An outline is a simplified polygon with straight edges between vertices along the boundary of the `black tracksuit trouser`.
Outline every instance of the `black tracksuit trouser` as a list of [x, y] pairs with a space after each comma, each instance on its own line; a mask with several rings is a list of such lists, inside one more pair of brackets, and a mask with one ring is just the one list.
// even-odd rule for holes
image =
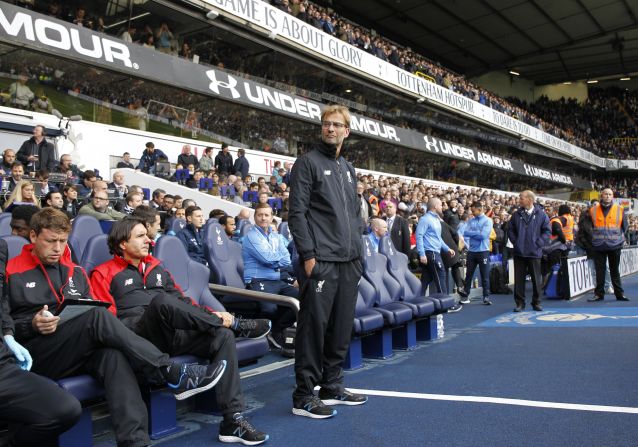
[[[350, 343], [354, 318], [358, 283], [362, 273], [362, 266], [360, 260], [356, 259], [348, 262], [333, 262], [317, 261], [309, 279], [302, 273], [300, 288], [300, 311], [298, 317], [295, 344], [295, 366], [296, 388], [293, 394], [293, 404], [297, 406], [302, 405], [314, 394], [314, 386], [318, 385], [332, 393], [341, 394], [344, 388], [342, 363], [345, 359]], [[301, 271], [304, 272], [302, 260]]]
[[54, 379], [58, 379], [79, 374], [89, 374], [103, 384], [118, 446], [133, 447], [150, 445], [147, 410], [142, 398], [135, 371], [140, 372], [150, 380], [159, 383], [165, 382], [159, 368], [170, 365], [169, 357], [144, 338], [137, 336], [128, 329], [112, 314], [104, 308], [95, 308], [69, 321], [59, 324], [55, 332], [48, 335], [39, 335], [22, 344], [30, 351], [33, 358], [33, 372]]
[[609, 268], [611, 280], [613, 287], [615, 297], [624, 297], [624, 291], [622, 285], [619, 268], [622, 250], [619, 248], [615, 250], [601, 251], [593, 251], [593, 256], [596, 275], [596, 285], [594, 293], [598, 297], [604, 297], [605, 293], [604, 283], [606, 266], [607, 262], [609, 263]]
[[160, 294], [153, 299], [137, 322], [131, 326], [132, 330], [139, 335], [152, 343], [161, 350], [173, 356], [189, 354], [215, 361], [227, 360], [226, 370], [214, 389], [217, 404], [222, 413], [226, 416], [243, 411], [244, 404], [240, 386], [236, 348], [236, 342], [234, 334], [230, 329], [223, 327], [222, 320], [215, 315], [211, 315], [202, 309], [165, 294]]
[[0, 341], [0, 421], [8, 422], [11, 435], [8, 446], [15, 447], [57, 447], [57, 440], [58, 436], [73, 426], [81, 416], [82, 409], [79, 401], [50, 380], [33, 373], [21, 370], [12, 359], [13, 355]]
[[515, 283], [514, 298], [517, 306], [525, 307], [526, 281], [526, 277], [529, 271], [532, 280], [533, 290], [532, 299], [531, 301], [532, 305], [540, 305], [540, 295], [542, 287], [541, 266], [541, 258], [531, 258], [514, 256], [514, 269]]

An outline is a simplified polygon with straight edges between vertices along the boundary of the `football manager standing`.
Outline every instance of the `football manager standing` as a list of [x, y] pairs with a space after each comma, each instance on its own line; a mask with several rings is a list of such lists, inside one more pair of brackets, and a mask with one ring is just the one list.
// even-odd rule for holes
[[[302, 264], [300, 282], [300, 306], [295, 346], [295, 366], [296, 386], [293, 396], [293, 414], [313, 418], [328, 418], [337, 414], [332, 405], [359, 405], [367, 402], [367, 396], [350, 393], [344, 389], [342, 364], [349, 346], [354, 316], [358, 282], [362, 273], [361, 265], [363, 221], [360, 216], [360, 203], [357, 197], [355, 169], [342, 156], [344, 139], [349, 136], [350, 115], [346, 107], [333, 105], [323, 109], [321, 120], [321, 141], [309, 152], [297, 158], [291, 172], [289, 226]], [[317, 397], [314, 393], [315, 384], [321, 386]]]
[[618, 301], [630, 301], [624, 295], [619, 270], [622, 247], [625, 241], [625, 237], [628, 227], [628, 219], [624, 208], [620, 205], [613, 202], [613, 191], [605, 188], [601, 193], [601, 201], [587, 210], [592, 223], [592, 232], [588, 234], [592, 248], [596, 274], [596, 285], [593, 298], [587, 301], [603, 301], [605, 293], [604, 283], [606, 263], [609, 262], [609, 267], [614, 293]]

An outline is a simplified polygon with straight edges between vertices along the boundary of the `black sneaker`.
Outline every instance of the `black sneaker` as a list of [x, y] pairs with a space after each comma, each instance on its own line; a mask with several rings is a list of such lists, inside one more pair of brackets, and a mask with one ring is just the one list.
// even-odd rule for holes
[[448, 313], [453, 313], [461, 311], [463, 307], [461, 304], [456, 304], [447, 310]]
[[317, 396], [313, 396], [302, 405], [299, 406], [295, 405], [292, 410], [292, 413], [295, 415], [303, 416], [311, 418], [322, 419], [333, 417], [337, 414], [337, 411], [331, 407], [326, 405], [317, 397]]
[[224, 373], [227, 363], [225, 359], [221, 361], [207, 365], [190, 364], [174, 365], [173, 367], [180, 367], [179, 382], [166, 384], [174, 391], [176, 400], [183, 400], [213, 388], [218, 382]]
[[604, 296], [600, 296], [594, 295], [594, 297], [592, 298], [587, 299], [588, 302], [593, 302], [604, 301]]
[[236, 318], [233, 329], [236, 337], [258, 339], [266, 336], [271, 331], [271, 321], [267, 319], [250, 319]]
[[458, 302], [461, 304], [470, 304], [471, 300], [470, 300], [469, 296], [462, 296], [461, 294], [462, 297], [460, 301]]
[[483, 300], [483, 304], [486, 305], [492, 305], [492, 304], [491, 300], [487, 297], [484, 297]]
[[464, 299], [468, 299], [468, 304], [469, 302], [469, 293], [468, 293], [463, 289], [458, 289], [457, 293]]
[[365, 395], [361, 394], [355, 394], [348, 391], [344, 390], [342, 394], [336, 395], [328, 391], [326, 391], [322, 388], [319, 392], [319, 397], [325, 405], [347, 405], [352, 406], [365, 404], [369, 398]]
[[269, 439], [269, 435], [266, 434], [255, 429], [245, 417], [240, 413], [235, 413], [231, 421], [227, 422], [225, 420], [221, 422], [218, 439], [222, 442], [229, 443], [241, 443], [245, 445], [258, 445], [264, 443]]

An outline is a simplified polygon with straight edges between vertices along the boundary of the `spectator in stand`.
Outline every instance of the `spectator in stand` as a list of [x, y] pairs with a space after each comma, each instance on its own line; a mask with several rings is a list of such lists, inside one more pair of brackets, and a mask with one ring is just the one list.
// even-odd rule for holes
[[39, 210], [39, 208], [29, 205], [17, 205], [11, 212], [11, 217], [10, 226], [12, 235], [22, 237], [30, 242], [30, 223], [32, 218]]
[[49, 182], [50, 173], [45, 169], [41, 169], [36, 172], [34, 183], [39, 183], [39, 189], [37, 193], [40, 196], [46, 195], [49, 191], [53, 190], [57, 190], [57, 187]]
[[31, 89], [26, 85], [29, 78], [27, 72], [21, 72], [16, 81], [10, 84], [9, 89], [10, 106], [22, 109], [29, 109], [32, 101], [35, 96]]
[[116, 211], [109, 207], [109, 199], [106, 191], [92, 193], [91, 202], [83, 206], [79, 209], [78, 215], [89, 215], [96, 218], [98, 220], [103, 220], [110, 221], [123, 219], [126, 215], [117, 211]]
[[200, 189], [200, 182], [204, 177], [204, 172], [201, 170], [196, 170], [193, 175], [187, 180], [186, 185], [188, 187], [192, 189]]
[[153, 174], [155, 171], [155, 163], [162, 160], [168, 160], [168, 158], [164, 152], [159, 149], [156, 149], [153, 142], [146, 142], [146, 148], [143, 152], [138, 165], [137, 169], [145, 173]]
[[532, 307], [535, 311], [543, 311], [540, 302], [540, 296], [542, 284], [540, 260], [542, 256], [542, 248], [547, 244], [551, 231], [548, 218], [540, 205], [535, 204], [536, 196], [532, 191], [527, 190], [520, 193], [519, 198], [520, 207], [512, 215], [508, 228], [508, 238], [513, 243], [515, 285], [514, 298], [517, 305], [513, 312], [521, 312], [525, 307], [525, 295], [526, 277], [529, 271], [533, 284]]
[[147, 232], [147, 236], [151, 241], [149, 249], [149, 254], [152, 254], [154, 245], [161, 236], [161, 218], [157, 210], [157, 209], [144, 205], [140, 205], [135, 209], [131, 215], [131, 217], [141, 220], [145, 225]]
[[57, 209], [66, 213], [63, 209], [64, 205], [64, 201], [61, 192], [57, 191], [49, 191], [44, 198], [44, 207], [51, 207]]
[[189, 256], [192, 259], [206, 266], [208, 266], [204, 252], [205, 241], [202, 228], [204, 223], [204, 217], [201, 208], [197, 206], [191, 206], [186, 209], [186, 217], [187, 225], [182, 229], [176, 235], [183, 244]]
[[458, 212], [458, 201], [455, 199], [448, 201], [448, 209], [444, 211], [443, 216], [443, 220], [449, 225], [456, 230], [458, 227], [460, 220]]
[[122, 159], [118, 162], [116, 167], [119, 169], [123, 168], [134, 169], [134, 165], [130, 162], [130, 153], [128, 152], [124, 152]]
[[453, 257], [455, 254], [454, 250], [446, 245], [441, 236], [441, 225], [439, 217], [442, 213], [442, 207], [441, 200], [437, 198], [433, 198], [428, 201], [427, 211], [420, 219], [418, 223], [416, 234], [417, 249], [420, 259], [422, 274], [421, 281], [424, 294], [429, 285], [433, 283], [436, 288], [436, 292], [444, 294], [448, 294], [445, 269], [441, 257], [441, 251], [446, 251]]
[[78, 194], [77, 185], [65, 185], [62, 190], [64, 203], [63, 206], [63, 210], [69, 215], [73, 218], [77, 215], [81, 205], [77, 200]]
[[410, 232], [407, 220], [397, 214], [397, 208], [394, 203], [387, 203], [385, 210], [385, 215], [389, 234], [395, 249], [409, 257], [411, 249], [410, 244]]
[[[242, 251], [244, 266], [244, 281], [248, 289], [252, 290], [297, 298], [299, 293], [296, 280], [292, 275], [293, 270], [290, 255], [286, 238], [271, 229], [270, 225], [273, 220], [273, 211], [269, 206], [261, 204], [256, 208], [254, 217], [255, 225], [246, 234], [242, 243]], [[296, 318], [294, 312], [291, 308], [270, 303], [260, 302], [261, 313], [272, 321], [272, 336], [268, 339], [275, 348], [282, 349], [285, 343], [284, 331], [295, 323]]]
[[3, 158], [2, 163], [0, 167], [2, 176], [5, 177], [10, 176], [11, 174], [12, 167], [15, 162], [16, 158], [16, 152], [12, 149], [6, 149], [3, 153]]
[[496, 236], [493, 242], [492, 247], [492, 254], [497, 255], [503, 253], [503, 250], [506, 236], [503, 227], [500, 216], [494, 216], [493, 221], [493, 228]]
[[52, 143], [46, 140], [46, 131], [44, 126], [40, 125], [36, 125], [33, 129], [33, 136], [24, 142], [21, 146], [16, 155], [17, 159], [25, 166], [28, 172], [35, 172], [40, 169], [46, 169], [52, 172], [55, 168], [56, 162], [55, 149]]
[[[91, 288], [84, 270], [72, 262], [67, 242], [71, 227], [69, 220], [62, 212], [46, 207], [31, 219], [31, 244], [24, 247], [20, 255], [7, 262], [5, 292], [15, 325], [15, 338], [27, 348], [34, 359], [33, 372], [54, 380], [80, 373], [91, 374], [104, 388], [118, 445], [151, 445], [148, 435], [147, 412], [136, 377], [136, 372], [146, 377], [150, 383], [171, 384], [177, 399], [183, 399], [213, 387], [222, 375], [225, 365], [199, 366], [173, 363], [167, 355], [128, 329], [110, 311], [96, 307], [62, 324], [59, 316], [53, 316], [49, 310], [58, 306], [59, 295], [93, 300]], [[44, 401], [51, 396], [37, 396]]]
[[86, 170], [84, 174], [82, 181], [78, 186], [78, 193], [80, 197], [85, 198], [91, 194], [93, 190], [93, 184], [97, 179], [95, 172], [91, 170]]
[[91, 193], [92, 194], [99, 192], [102, 192], [108, 195], [108, 184], [104, 181], [100, 179], [94, 181]]
[[234, 173], [242, 179], [248, 176], [249, 170], [250, 168], [249, 163], [245, 155], [245, 149], [238, 149], [238, 155], [234, 163], [233, 169], [233, 173]]
[[290, 185], [291, 177], [290, 179], [290, 174], [292, 166], [292, 163], [288, 162], [284, 162], [284, 166], [285, 172], [283, 176], [282, 177], [282, 183], [285, 183], [286, 185]]
[[373, 212], [372, 207], [369, 201], [366, 196], [364, 184], [358, 181], [357, 186], [357, 198], [360, 204], [360, 212], [359, 214], [363, 221], [364, 222], [368, 222], [370, 218], [374, 215]]
[[227, 175], [232, 174], [233, 166], [233, 160], [232, 156], [229, 152], [229, 145], [226, 143], [222, 143], [220, 152], [216, 156], [214, 162], [214, 167], [216, 171], [219, 175]]
[[213, 148], [211, 147], [206, 147], [203, 154], [199, 161], [199, 168], [203, 171], [208, 173], [210, 171], [214, 168], [214, 163], [212, 158]]
[[[214, 312], [194, 304], [191, 298], [185, 296], [161, 262], [150, 254], [150, 241], [143, 222], [136, 219], [127, 219], [114, 225], [108, 239], [109, 249], [114, 255], [113, 259], [97, 267], [91, 274], [91, 284], [100, 299], [112, 303], [112, 311], [125, 326], [154, 345], [174, 356], [188, 354], [203, 357], [227, 372], [217, 375], [218, 385], [215, 390], [216, 399], [224, 418], [220, 426], [219, 440], [223, 442], [238, 442], [248, 445], [258, 445], [268, 440], [268, 435], [257, 431], [241, 413], [244, 409], [241, 391], [234, 337], [261, 338], [270, 331], [270, 322], [266, 320], [243, 320], [225, 312]], [[122, 281], [130, 285], [121, 287]]]
[[484, 306], [493, 304], [489, 298], [489, 272], [490, 266], [489, 261], [490, 251], [489, 246], [493, 225], [492, 220], [483, 213], [483, 204], [479, 201], [474, 201], [471, 206], [471, 211], [473, 216], [464, 227], [462, 235], [468, 246], [467, 261], [467, 266], [464, 287], [458, 290], [459, 295], [465, 299], [460, 302], [464, 304], [469, 303], [469, 295], [476, 267], [479, 267], [480, 272]]
[[166, 195], [166, 191], [158, 188], [159, 189], [155, 189], [152, 193], [152, 199], [149, 205], [153, 208], [157, 209], [161, 209], [163, 202], [164, 196]]
[[136, 208], [142, 205], [143, 201], [143, 195], [137, 192], [129, 192], [125, 199], [125, 205], [122, 212], [127, 215], [131, 215]]
[[29, 204], [38, 208], [40, 208], [40, 200], [35, 195], [35, 189], [33, 183], [28, 180], [21, 180], [16, 186], [5, 203], [4, 208], [5, 211], [10, 211], [17, 205], [22, 205]]
[[177, 163], [183, 166], [187, 166], [192, 165], [196, 168], [200, 165], [197, 158], [192, 152], [191, 146], [187, 144], [183, 146], [181, 154], [178, 156]]
[[125, 183], [124, 176], [121, 172], [115, 171], [113, 174], [113, 181], [107, 185], [108, 189], [112, 189], [116, 194], [116, 198], [122, 199], [125, 198], [128, 193], [128, 188]]
[[79, 183], [82, 174], [76, 166], [72, 164], [72, 159], [69, 154], [65, 154], [61, 156], [60, 161], [54, 172], [65, 174], [67, 177], [67, 183], [71, 183], [75, 184]]

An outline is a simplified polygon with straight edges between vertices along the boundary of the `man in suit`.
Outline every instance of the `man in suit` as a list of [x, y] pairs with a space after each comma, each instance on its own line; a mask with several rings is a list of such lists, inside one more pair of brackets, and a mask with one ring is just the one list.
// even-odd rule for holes
[[389, 234], [395, 248], [409, 257], [411, 249], [410, 234], [409, 225], [405, 218], [398, 215], [396, 205], [392, 202], [387, 202], [385, 209], [386, 220]]

